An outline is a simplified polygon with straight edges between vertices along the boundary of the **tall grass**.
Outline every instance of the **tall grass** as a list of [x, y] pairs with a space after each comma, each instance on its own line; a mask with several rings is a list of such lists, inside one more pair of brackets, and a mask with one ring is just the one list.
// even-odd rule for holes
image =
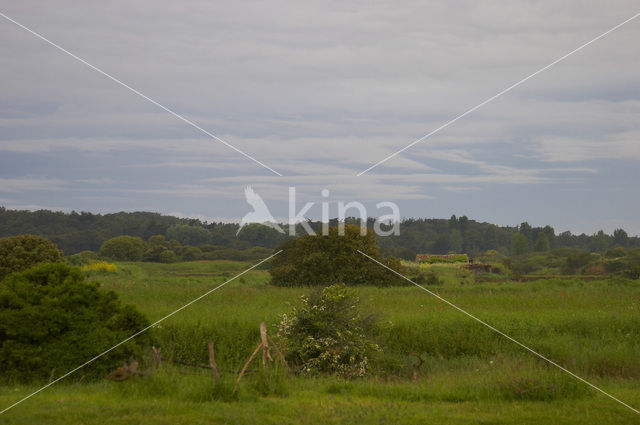
[[[424, 292], [412, 287], [357, 287], [363, 313], [376, 315], [382, 323], [378, 341], [385, 351], [372, 362], [374, 376], [371, 380], [346, 382], [329, 379], [328, 383], [318, 384], [328, 394], [346, 393], [397, 400], [542, 400], [584, 397], [584, 386], [511, 342]], [[447, 266], [429, 266], [443, 276], [444, 284], [430, 289], [518, 340], [573, 371], [592, 380], [640, 378], [640, 287], [636, 281], [610, 280], [586, 282], [575, 280], [470, 284], [464, 271]], [[268, 285], [269, 277], [265, 270], [254, 270], [167, 320], [152, 330], [154, 339], [166, 358], [204, 364], [208, 362], [207, 341], [214, 341], [217, 361], [226, 378], [235, 376], [259, 341], [259, 323], [264, 320], [273, 332], [280, 316], [296, 305], [309, 288], [278, 288]], [[227, 262], [193, 262], [173, 264], [119, 263], [117, 274], [98, 277], [106, 288], [116, 290], [126, 302], [134, 303], [154, 321], [247, 268], [249, 263]], [[266, 381], [250, 377], [245, 386], [253, 395], [268, 394], [281, 396], [298, 390], [295, 382], [269, 387]], [[208, 377], [193, 378], [193, 390], [183, 389], [186, 398], [202, 400], [216, 395]], [[167, 376], [159, 375], [140, 387], [138, 391], [163, 391], [185, 378], [167, 372]], [[425, 359], [418, 382], [410, 382], [415, 354]]]

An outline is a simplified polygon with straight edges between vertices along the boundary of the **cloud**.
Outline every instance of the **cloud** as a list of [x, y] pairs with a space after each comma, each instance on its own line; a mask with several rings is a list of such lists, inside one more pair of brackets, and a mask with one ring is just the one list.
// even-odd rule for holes
[[38, 178], [23, 177], [25, 178], [0, 178], [0, 193], [5, 192], [11, 193], [16, 192], [33, 191], [56, 190], [63, 189], [66, 183], [58, 179]]
[[640, 161], [640, 131], [634, 131], [621, 133], [609, 134], [597, 139], [574, 138], [568, 137], [547, 137], [536, 141], [537, 145], [534, 149], [542, 156], [545, 161], [554, 162], [573, 162], [598, 161], [607, 159], [633, 161]]
[[[576, 193], [597, 177], [606, 181], [626, 163], [639, 160], [640, 56], [635, 51], [640, 28], [634, 21], [375, 169], [369, 178], [355, 178], [355, 174], [631, 16], [637, 5], [629, 0], [583, 3], [580, 9], [569, 3], [516, 1], [498, 4], [438, 1], [399, 6], [392, 2], [260, 2], [214, 3], [202, 0], [186, 3], [163, 1], [135, 3], [118, 0], [102, 4], [70, 0], [50, 6], [27, 0], [6, 5], [7, 14], [286, 175], [279, 180], [257, 165], [8, 22], [0, 22], [3, 45], [3, 95], [0, 106], [0, 193], [11, 193], [20, 203], [40, 205], [48, 189], [68, 207], [105, 210], [133, 206], [174, 212], [176, 200], [194, 199], [188, 211], [208, 217], [234, 217], [244, 211], [238, 188], [250, 183], [273, 199], [283, 199], [290, 184], [311, 199], [327, 186], [337, 199], [398, 199], [409, 217], [422, 215], [428, 202], [444, 197], [446, 205], [465, 205], [470, 195], [481, 194], [515, 223], [523, 213], [518, 206], [534, 198], [543, 204], [551, 187]], [[637, 210], [632, 187], [619, 207]], [[605, 213], [589, 219], [594, 227], [610, 218]], [[498, 194], [516, 188], [507, 206]], [[582, 199], [594, 198], [587, 190]]]

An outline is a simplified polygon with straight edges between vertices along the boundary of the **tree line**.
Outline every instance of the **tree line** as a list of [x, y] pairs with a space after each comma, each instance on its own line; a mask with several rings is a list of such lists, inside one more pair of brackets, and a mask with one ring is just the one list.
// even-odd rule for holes
[[[176, 241], [185, 246], [200, 247], [210, 245], [238, 250], [246, 250], [253, 247], [275, 248], [290, 237], [269, 227], [255, 224], [243, 227], [237, 236], [238, 224], [217, 222], [211, 223], [148, 212], [122, 212], [110, 214], [95, 214], [87, 212], [19, 211], [0, 207], [0, 237], [29, 234], [42, 236], [52, 240], [67, 256], [88, 250], [98, 252], [105, 241], [123, 235], [138, 237], [147, 242], [152, 236], [161, 235], [168, 241]], [[591, 252], [603, 253], [617, 246], [629, 249], [640, 247], [640, 237], [630, 236], [622, 229], [616, 229], [611, 235], [601, 231], [591, 235], [583, 234], [576, 235], [568, 231], [558, 233], [550, 226], [534, 227], [525, 222], [517, 226], [500, 226], [455, 215], [447, 219], [406, 219], [401, 222], [400, 234], [378, 238], [382, 254], [413, 260], [418, 253], [444, 254], [449, 253], [465, 253], [473, 257], [488, 250], [495, 250], [505, 255], [513, 255], [564, 248], [575, 248]], [[309, 221], [310, 227], [319, 232], [322, 226], [321, 222]], [[374, 219], [367, 221], [367, 228], [373, 229]], [[358, 219], [347, 219], [350, 224], [360, 224]], [[337, 225], [335, 218], [330, 224]]]

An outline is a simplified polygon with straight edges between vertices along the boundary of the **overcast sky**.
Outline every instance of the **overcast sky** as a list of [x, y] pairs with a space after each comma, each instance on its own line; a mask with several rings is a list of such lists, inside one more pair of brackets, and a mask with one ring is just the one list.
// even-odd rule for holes
[[[304, 202], [321, 202], [320, 190], [330, 189], [330, 201], [362, 201], [374, 217], [376, 202], [396, 201], [403, 217], [448, 217], [453, 214], [509, 226], [526, 220], [533, 225], [551, 224], [557, 231], [592, 232], [622, 227], [632, 234], [640, 234], [638, 182], [640, 177], [640, 17], [408, 150], [358, 178], [357, 173], [639, 12], [637, 1], [536, 2], [528, 1], [482, 2], [475, 1], [371, 2], [110, 1], [106, 2], [6, 0], [0, 11], [280, 172], [281, 178], [63, 53], [5, 19], [0, 17], [0, 205], [16, 208], [109, 212], [143, 210], [214, 219], [238, 219], [250, 211], [242, 189], [249, 184], [265, 199], [276, 217], [286, 216], [288, 187], [297, 187], [299, 209]], [[308, 215], [318, 218], [322, 209], [317, 204]]]

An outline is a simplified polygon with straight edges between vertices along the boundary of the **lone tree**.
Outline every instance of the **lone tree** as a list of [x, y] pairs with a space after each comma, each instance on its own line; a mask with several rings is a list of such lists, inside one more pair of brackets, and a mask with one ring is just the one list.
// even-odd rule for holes
[[344, 235], [340, 235], [337, 226], [329, 229], [328, 235], [309, 235], [285, 241], [279, 247], [283, 252], [274, 257], [270, 271], [273, 284], [280, 286], [329, 285], [339, 283], [343, 283], [347, 285], [368, 285], [385, 286], [400, 285], [405, 283], [402, 279], [380, 265], [362, 255], [358, 250], [381, 262], [396, 271], [401, 271], [400, 261], [392, 257], [383, 257], [380, 253], [373, 233], [369, 232], [363, 237], [360, 233], [360, 227], [355, 225], [345, 225]]
[[[12, 274], [0, 283], [0, 367], [5, 381], [36, 381], [63, 374], [123, 340], [148, 325], [148, 320], [132, 306], [121, 304], [116, 293], [99, 289], [99, 283], [86, 281], [80, 269], [61, 263], [39, 265], [22, 272]], [[86, 367], [82, 372], [89, 375], [104, 374], [136, 352], [147, 337], [143, 336], [123, 344]]]
[[145, 248], [144, 242], [141, 238], [137, 237], [123, 235], [109, 239], [103, 243], [100, 249], [99, 254], [104, 257], [117, 261], [138, 261], [142, 260], [143, 255]]
[[59, 262], [63, 260], [62, 252], [57, 247], [57, 246], [46, 238], [34, 235], [24, 234], [26, 235], [13, 236], [0, 239], [0, 280], [12, 272], [17, 272], [25, 270], [39, 263], [55, 262]]

